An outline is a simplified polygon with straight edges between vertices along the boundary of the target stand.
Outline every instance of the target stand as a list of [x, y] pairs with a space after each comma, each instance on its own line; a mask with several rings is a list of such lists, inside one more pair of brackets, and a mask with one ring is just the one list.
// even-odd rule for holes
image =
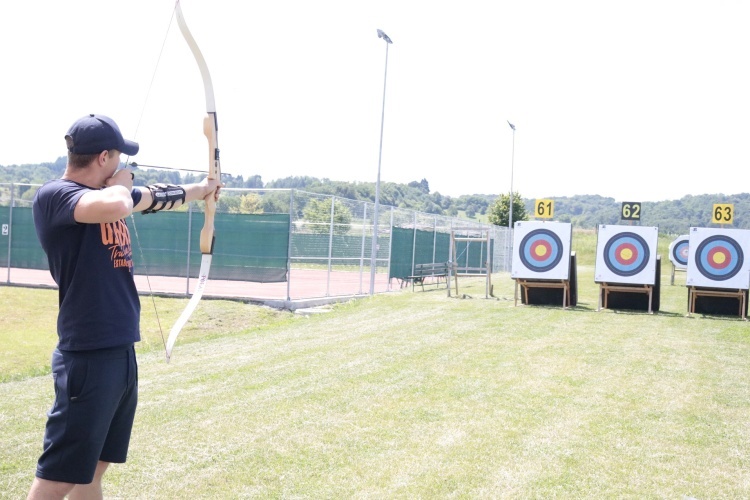
[[576, 256], [575, 252], [571, 252], [569, 268], [570, 272], [568, 279], [560, 279], [556, 280], [548, 279], [541, 279], [519, 278], [515, 279], [514, 302], [514, 306], [517, 306], [519, 295], [519, 287], [521, 292], [520, 296], [522, 304], [529, 305], [562, 305], [563, 310], [577, 305], [577, 273]]
[[737, 315], [746, 321], [748, 302], [748, 289], [750, 285], [750, 261], [744, 255], [745, 251], [750, 245], [750, 231], [738, 229], [697, 228], [691, 226], [689, 240], [689, 255], [686, 284], [688, 288], [688, 316], [697, 313], [725, 315]]
[[658, 227], [609, 225], [598, 225], [595, 275], [595, 281], [600, 287], [597, 311], [603, 308], [616, 309], [645, 310], [650, 314], [659, 309], [660, 273], [660, 259], [657, 253]]
[[687, 272], [689, 253], [689, 235], [680, 235], [670, 243], [668, 252], [669, 254], [669, 259], [672, 265], [670, 280], [670, 285], [674, 285], [675, 277], [676, 272]]
[[610, 283], [604, 282], [600, 283], [600, 287], [598, 311], [603, 309], [647, 311], [650, 315], [660, 310], [660, 290], [661, 258], [657, 255], [654, 280], [654, 284], [638, 284]]
[[743, 320], [747, 320], [748, 296], [748, 290], [738, 289], [725, 289], [698, 287], [690, 286], [688, 289], [688, 317], [695, 313], [700, 314], [733, 315], [737, 314]]
[[577, 290], [576, 259], [575, 252], [571, 252], [572, 225], [568, 223], [545, 221], [516, 221], [515, 226], [511, 277], [515, 282], [514, 303], [517, 307], [520, 286], [522, 304], [562, 305], [563, 309], [577, 305]]
[[676, 272], [685, 272], [686, 274], [687, 269], [682, 267], [675, 266], [673, 262], [672, 266], [670, 278], [670, 285], [674, 286]]

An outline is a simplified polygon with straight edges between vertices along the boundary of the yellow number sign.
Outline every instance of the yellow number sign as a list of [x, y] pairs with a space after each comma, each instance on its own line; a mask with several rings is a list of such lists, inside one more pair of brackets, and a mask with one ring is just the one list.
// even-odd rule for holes
[[537, 218], [552, 218], [554, 215], [554, 200], [550, 199], [537, 199], [535, 202], [535, 211], [534, 216]]
[[733, 204], [714, 204], [712, 214], [712, 222], [718, 224], [733, 224], [733, 220], [734, 210]]

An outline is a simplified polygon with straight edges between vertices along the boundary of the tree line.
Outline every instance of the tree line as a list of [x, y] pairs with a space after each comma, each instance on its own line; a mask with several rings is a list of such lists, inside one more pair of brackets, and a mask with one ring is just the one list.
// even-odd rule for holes
[[[470, 194], [453, 197], [431, 190], [427, 178], [405, 184], [381, 181], [380, 204], [432, 214], [485, 220], [506, 227], [508, 220], [509, 194]], [[685, 234], [690, 226], [711, 227], [713, 204], [734, 204], [734, 219], [731, 228], [750, 229], [750, 193], [687, 195], [679, 199], [654, 202], [642, 202], [640, 225], [659, 227], [660, 232], [668, 234]], [[337, 181], [306, 176], [288, 177], [265, 182], [257, 175], [246, 177], [223, 174], [222, 180], [226, 188], [272, 189], [277, 188], [296, 189], [354, 200], [375, 202], [375, 183]], [[554, 220], [571, 223], [575, 228], [593, 229], [599, 224], [617, 224], [621, 222], [621, 203], [613, 198], [596, 195], [577, 195], [572, 197], [545, 197], [554, 201]], [[0, 183], [39, 184], [61, 176], [66, 166], [66, 157], [61, 157], [49, 163], [0, 166]], [[285, 211], [284, 204], [274, 205], [274, 197], [243, 196], [223, 197], [218, 209], [231, 212], [256, 213]], [[174, 184], [194, 182], [201, 178], [200, 174], [132, 167], [136, 174], [136, 184], [170, 183]], [[518, 193], [513, 194], [513, 220], [524, 220], [534, 214], [535, 200], [524, 198]], [[36, 190], [30, 187], [19, 187], [15, 194], [30, 202]], [[8, 204], [7, 187], [0, 187], [0, 203]]]

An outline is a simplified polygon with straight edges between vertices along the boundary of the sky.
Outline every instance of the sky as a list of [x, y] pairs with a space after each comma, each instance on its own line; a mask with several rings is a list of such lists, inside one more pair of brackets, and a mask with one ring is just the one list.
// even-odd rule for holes
[[[212, 76], [218, 116], [222, 171], [236, 175], [260, 175], [264, 182], [289, 176], [309, 176], [340, 181], [375, 182], [379, 165], [381, 114], [384, 109], [381, 181], [403, 183], [427, 179], [432, 191], [451, 196], [508, 193], [511, 188], [526, 198], [597, 195], [633, 202], [678, 199], [686, 195], [747, 193], [750, 157], [750, 72], [748, 68], [750, 2], [721, 0], [539, 1], [348, 0], [290, 1], [181, 0], [184, 17], [205, 58]], [[63, 137], [71, 124], [86, 113], [101, 113], [115, 118], [125, 137], [138, 141], [142, 149], [132, 160], [145, 164], [206, 169], [208, 154], [201, 123], [206, 110], [202, 78], [173, 17], [173, 0], [40, 0], [33, 2], [4, 2], [0, 10], [0, 57], [3, 118], [0, 122], [0, 165], [48, 162], [66, 154]], [[382, 29], [394, 42], [387, 47], [375, 30]]]

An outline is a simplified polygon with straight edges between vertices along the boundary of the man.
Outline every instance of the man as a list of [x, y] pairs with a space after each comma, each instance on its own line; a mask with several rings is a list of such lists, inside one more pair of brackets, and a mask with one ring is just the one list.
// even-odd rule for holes
[[190, 201], [219, 196], [220, 180], [209, 180], [180, 186], [162, 185], [133, 187], [133, 175], [129, 169], [118, 170], [121, 154], [134, 155], [140, 150], [137, 143], [124, 139], [116, 123], [106, 116], [92, 114], [75, 121], [65, 137], [68, 150], [68, 162], [62, 178], [47, 182], [37, 191], [33, 204], [33, 216], [38, 237], [48, 258], [50, 271], [59, 288], [58, 344], [51, 357], [56, 400], [48, 414], [43, 449], [28, 498], [102, 498], [102, 477], [110, 463], [125, 463], [137, 402], [137, 368], [133, 343], [139, 341], [140, 302], [133, 278], [131, 239], [125, 218], [134, 211], [154, 212], [175, 208]]

